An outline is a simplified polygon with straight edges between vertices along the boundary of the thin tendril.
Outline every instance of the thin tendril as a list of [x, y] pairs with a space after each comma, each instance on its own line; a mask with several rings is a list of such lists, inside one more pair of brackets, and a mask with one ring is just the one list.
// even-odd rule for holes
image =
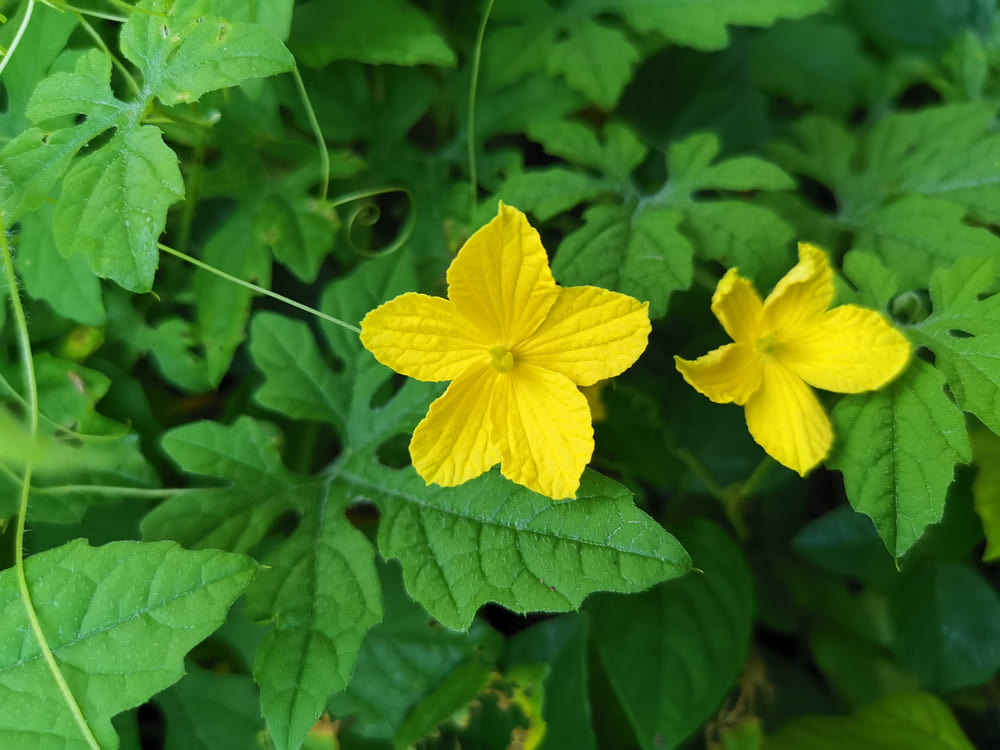
[[494, 0], [488, 0], [484, 14], [479, 27], [473, 53], [468, 109], [468, 132], [467, 143], [470, 179], [471, 199], [471, 207], [470, 218], [474, 216], [478, 203], [478, 184], [475, 153], [475, 130], [474, 125], [475, 107], [480, 61], [486, 26], [492, 10]]
[[[33, 456], [29, 453], [23, 474], [15, 540], [15, 567], [19, 590], [30, 625], [44, 659], [85, 741], [92, 750], [101, 750], [99, 745], [57, 663], [42, 629], [29, 591], [24, 564], [24, 537], [33, 466]], [[33, 445], [38, 436], [39, 415], [37, 385], [33, 363], [30, 340], [24, 311], [20, 301], [15, 273], [3, 221], [0, 215], [0, 250], [5, 270], [18, 336], [28, 393], [29, 411], [29, 439]]]
[[316, 139], [320, 154], [321, 168], [323, 179], [319, 197], [319, 201], [325, 201], [328, 193], [330, 178], [330, 161], [326, 142], [300, 74], [296, 65], [291, 71], [304, 107], [308, 121]]
[[14, 52], [17, 48], [26, 30], [34, 9], [35, 0], [28, 0], [27, 9], [15, 36], [0, 62], [0, 75], [1, 77]]
[[[140, 95], [141, 90], [139, 85], [128, 69], [111, 51], [101, 37], [86, 19], [83, 14], [89, 12], [69, 6], [65, 6], [77, 19], [86, 32], [95, 42], [110, 58], [113, 64], [119, 71], [135, 94]], [[123, 22], [128, 19], [119, 19], [115, 17], [109, 20], [117, 20]], [[108, 18], [107, 16], [99, 15], [95, 13], [90, 14], [103, 18]]]
[[159, 249], [229, 281], [261, 294], [272, 298], [313, 315], [321, 319], [360, 334], [360, 328], [282, 295], [271, 291], [260, 286], [236, 277], [166, 245], [158, 243]]
[[[402, 192], [406, 194], [411, 207], [403, 226], [394, 240], [384, 247], [377, 250], [365, 250], [356, 245], [351, 236], [351, 231], [354, 225], [361, 217], [362, 212], [371, 204], [363, 204], [349, 213], [346, 223], [346, 235], [348, 243], [356, 254], [366, 257], [382, 257], [390, 254], [401, 248], [411, 236], [416, 224], [416, 217], [415, 200], [410, 190], [401, 186], [389, 186], [380, 188], [366, 189], [342, 195], [330, 201], [327, 205], [332, 208], [364, 199], [395, 192]], [[378, 220], [378, 212], [373, 219], [365, 221], [369, 226]], [[379, 208], [375, 205], [376, 213]]]

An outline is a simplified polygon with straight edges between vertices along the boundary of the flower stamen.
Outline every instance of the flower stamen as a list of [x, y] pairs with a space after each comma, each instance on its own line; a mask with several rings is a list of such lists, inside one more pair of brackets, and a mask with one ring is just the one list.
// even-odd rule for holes
[[491, 363], [495, 370], [501, 373], [509, 372], [514, 367], [514, 360], [513, 355], [504, 345], [499, 345], [489, 350], [491, 358]]

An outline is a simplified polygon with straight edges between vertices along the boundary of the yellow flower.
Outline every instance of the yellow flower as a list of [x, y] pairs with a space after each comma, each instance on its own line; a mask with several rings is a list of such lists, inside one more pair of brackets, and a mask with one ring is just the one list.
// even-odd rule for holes
[[750, 281], [740, 277], [736, 268], [730, 269], [720, 281], [712, 299], [712, 311], [735, 343], [725, 345], [691, 362], [675, 356], [676, 367], [690, 385], [716, 403], [734, 403], [745, 406], [745, 418], [752, 437], [776, 460], [803, 476], [825, 458], [834, 439], [829, 419], [809, 386], [842, 393], [854, 393], [881, 388], [902, 372], [911, 354], [910, 343], [877, 312], [850, 304], [828, 309], [834, 297], [833, 273], [823, 251], [807, 243], [799, 243], [799, 263], [781, 279], [763, 303]]
[[413, 293], [404, 294], [370, 312], [362, 322], [361, 341], [383, 365], [421, 381], [453, 381], [415, 430], [409, 446], [413, 466], [426, 482], [452, 487], [478, 476], [500, 462], [504, 477], [555, 499], [573, 497], [593, 450], [593, 430], [588, 402], [578, 388], [622, 373], [645, 349], [650, 328], [647, 305], [625, 295], [589, 286], [562, 288], [555, 283], [538, 234], [520, 211], [501, 202], [497, 217], [475, 233], [461, 249], [447, 271], [448, 299]]

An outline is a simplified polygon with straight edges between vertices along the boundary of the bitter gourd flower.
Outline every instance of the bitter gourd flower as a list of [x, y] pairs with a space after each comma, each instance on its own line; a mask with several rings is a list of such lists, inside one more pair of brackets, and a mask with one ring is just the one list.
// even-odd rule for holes
[[590, 286], [561, 287], [555, 283], [541, 239], [522, 212], [501, 202], [497, 217], [473, 234], [460, 250], [447, 271], [448, 299], [408, 292], [369, 312], [361, 324], [361, 341], [377, 360], [398, 372], [422, 381], [452, 381], [443, 395], [433, 402], [414, 432], [409, 447], [413, 467], [426, 482], [446, 486], [460, 485], [499, 464], [502, 475], [554, 500], [574, 497], [595, 445], [588, 401], [578, 388], [619, 374], [631, 366], [645, 349], [650, 329], [648, 306], [626, 295]]
[[799, 263], [781, 279], [763, 303], [753, 285], [732, 267], [719, 281], [711, 302], [711, 309], [733, 341], [691, 362], [675, 356], [676, 367], [690, 385], [716, 403], [734, 403], [745, 407], [746, 424], [754, 440], [775, 460], [803, 475], [824, 459], [832, 446], [833, 431], [829, 420], [811, 387], [842, 393], [856, 393], [881, 388], [903, 372], [912, 350], [906, 338], [875, 311], [849, 304], [828, 309], [834, 298], [833, 272], [824, 252], [811, 244], [799, 243]]

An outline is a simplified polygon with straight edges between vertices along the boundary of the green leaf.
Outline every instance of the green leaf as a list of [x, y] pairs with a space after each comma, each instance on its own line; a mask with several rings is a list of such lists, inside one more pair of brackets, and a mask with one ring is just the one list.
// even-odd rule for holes
[[298, 748], [324, 708], [330, 694], [347, 686], [366, 630], [382, 618], [382, 603], [372, 543], [343, 516], [350, 497], [336, 496], [330, 488], [323, 488], [308, 509], [298, 529], [267, 561], [268, 566], [247, 598], [252, 618], [272, 617], [276, 626], [258, 646], [253, 675], [261, 690], [261, 704], [272, 738], [279, 750]]
[[548, 72], [563, 74], [570, 86], [579, 91], [602, 108], [609, 109], [614, 106], [631, 77], [634, 67], [639, 60], [639, 52], [626, 35], [621, 30], [586, 19], [573, 29], [566, 37], [551, 47], [548, 58]]
[[[339, 476], [353, 486], [357, 495], [376, 501], [382, 513], [378, 535], [379, 549], [386, 558], [400, 558], [407, 590], [443, 624], [454, 629], [466, 629], [479, 606], [494, 601], [516, 612], [540, 611], [557, 612], [577, 609], [588, 594], [601, 590], [635, 592], [688, 571], [691, 562], [679, 542], [633, 505], [630, 494], [615, 482], [592, 472], [585, 472], [576, 500], [556, 502], [508, 482], [496, 470], [458, 488], [427, 487], [411, 468], [393, 472], [381, 471], [376, 482], [346, 469]], [[371, 464], [359, 464], [366, 476]]]
[[165, 750], [245, 750], [256, 746], [257, 734], [264, 727], [260, 717], [258, 696], [251, 680], [243, 675], [210, 672], [188, 662], [185, 677], [153, 699], [164, 712], [166, 720]]
[[83, 257], [77, 256], [64, 257], [58, 253], [53, 232], [53, 208], [48, 204], [43, 204], [39, 209], [22, 217], [17, 247], [17, 266], [28, 294], [34, 298], [43, 300], [61, 315], [84, 324], [99, 325], [105, 322], [105, 313], [102, 299], [100, 282]]
[[167, 207], [184, 196], [184, 185], [178, 168], [176, 155], [164, 144], [159, 129], [149, 126], [122, 131], [100, 149], [74, 164], [65, 177], [62, 194], [55, 213], [54, 230], [56, 241], [62, 254], [82, 253], [99, 276], [111, 278], [130, 291], [143, 292], [151, 289], [159, 257], [156, 243], [165, 224]]
[[644, 750], [678, 748], [718, 706], [735, 681], [747, 655], [753, 608], [752, 579], [739, 549], [722, 528], [700, 519], [680, 535], [701, 572], [661, 585], [641, 595], [628, 597], [596, 596], [586, 607], [592, 618], [594, 643], [609, 679]]
[[517, 174], [507, 179], [500, 191], [505, 202], [524, 211], [533, 213], [540, 221], [545, 221], [584, 202], [594, 199], [609, 187], [605, 181], [584, 173], [559, 167], [528, 171]]
[[880, 46], [891, 53], [941, 53], [952, 39], [966, 29], [974, 30], [984, 36], [988, 35], [996, 10], [995, 4], [987, 0], [955, 0], [945, 3], [934, 0], [880, 0], [876, 3], [865, 0], [852, 0], [848, 3], [852, 17], [861, 29]]
[[869, 516], [890, 553], [898, 559], [920, 538], [927, 526], [941, 520], [947, 490], [953, 479], [955, 464], [969, 462], [971, 455], [963, 414], [944, 392], [945, 378], [939, 371], [916, 358], [903, 375], [880, 391], [846, 396], [836, 405], [831, 415], [837, 439], [827, 465], [842, 472], [848, 497], [854, 509]]
[[657, 32], [673, 42], [705, 51], [724, 49], [729, 42], [726, 26], [732, 24], [769, 26], [779, 18], [797, 18], [827, 9], [827, 0], [723, 0], [719, 2], [693, 4], [685, 0], [658, 0], [654, 4], [644, 0], [604, 0], [590, 4], [611, 11], [620, 12], [636, 30], [642, 33]]
[[210, 13], [208, 0], [145, 0], [137, 6], [140, 12], [130, 14], [122, 29], [120, 45], [123, 54], [144, 72], [144, 95], [154, 95], [166, 105], [196, 101], [209, 91], [235, 86], [248, 79], [271, 76], [292, 70], [295, 60], [278, 38], [257, 24], [233, 23]]
[[880, 541], [870, 519], [846, 506], [842, 506], [806, 524], [794, 537], [792, 545], [796, 552], [820, 569], [851, 577], [875, 585], [884, 585], [894, 578], [896, 571], [891, 557], [886, 554], [886, 548]]
[[301, 280], [308, 282], [315, 281], [322, 261], [332, 248], [340, 223], [332, 209], [302, 191], [295, 191], [293, 186], [287, 181], [273, 193], [267, 196], [256, 213], [254, 233], [259, 242], [271, 248], [276, 258]]
[[873, 93], [877, 70], [876, 65], [863, 48], [861, 38], [851, 25], [828, 15], [818, 15], [794, 21], [782, 21], [750, 39], [751, 71], [755, 83], [767, 92], [781, 96], [797, 104], [814, 106], [818, 111], [836, 115], [847, 115], [854, 108], [869, 101]]
[[365, 636], [352, 680], [346, 688], [329, 699], [328, 708], [333, 718], [350, 719], [350, 731], [365, 738], [392, 739], [410, 709], [420, 700], [431, 693], [452, 672], [469, 662], [494, 662], [503, 639], [483, 621], [476, 619], [467, 633], [462, 633], [442, 628], [428, 617], [425, 610], [410, 599], [405, 590], [396, 565], [382, 565], [381, 569], [385, 604], [384, 620], [371, 628]]
[[787, 223], [769, 208], [748, 202], [724, 200], [690, 203], [686, 209], [684, 226], [692, 237], [697, 254], [702, 257], [716, 260], [727, 268], [738, 267], [742, 276], [753, 279], [761, 293], [771, 288], [794, 263], [791, 244], [797, 234]]
[[779, 167], [758, 157], [752, 156], [742, 156], [727, 159], [714, 163], [720, 150], [720, 141], [714, 133], [699, 133], [671, 146], [668, 152], [667, 163], [669, 178], [664, 196], [672, 206], [690, 199], [691, 195], [697, 191], [710, 189], [742, 192], [759, 189], [768, 190], [787, 190], [795, 187], [795, 181]]
[[935, 366], [945, 374], [952, 393], [961, 408], [974, 414], [995, 433], [1000, 433], [1000, 359], [996, 356], [1000, 348], [1000, 295], [996, 294], [996, 263], [991, 257], [975, 258], [962, 258], [950, 269], [938, 269], [931, 278], [930, 293], [934, 308], [931, 316], [907, 331], [914, 343], [928, 347], [935, 354]]
[[987, 542], [983, 555], [983, 561], [992, 561], [1000, 558], [1000, 437], [986, 430], [977, 430], [971, 434], [974, 462], [977, 468], [977, 473], [972, 485], [976, 511], [980, 517]]
[[631, 129], [624, 125], [612, 122], [604, 126], [603, 139], [599, 140], [596, 132], [585, 124], [569, 120], [536, 123], [528, 126], [527, 133], [530, 138], [542, 144], [547, 153], [580, 165], [591, 167], [608, 176], [624, 182], [629, 178], [630, 174], [645, 158], [648, 151]]
[[907, 195], [865, 216], [853, 248], [876, 255], [897, 272], [903, 289], [916, 289], [925, 287], [935, 269], [951, 265], [954, 261], [967, 256], [988, 256], [1000, 253], [1000, 239], [985, 229], [970, 226], [962, 221], [965, 213], [963, 208], [951, 202], [914, 195]]
[[[79, 540], [32, 557], [25, 562], [33, 600], [51, 649], [87, 721], [102, 747], [116, 748], [119, 742], [110, 720], [116, 714], [140, 704], [183, 676], [183, 655], [221, 625], [231, 604], [248, 586], [255, 572], [255, 563], [244, 557], [216, 551], [189, 552], [172, 543], [114, 542], [96, 549]], [[66, 748], [85, 748], [85, 743], [40, 653], [19, 594], [13, 569], [0, 572], [0, 618], [7, 626], [0, 659], [6, 677], [0, 692], [0, 742], [7, 747], [38, 747], [54, 743]]]
[[545, 746], [553, 748], [573, 748], [577, 750], [590, 750], [598, 746], [592, 725], [587, 654], [589, 637], [589, 620], [579, 615], [564, 615], [546, 620], [516, 634], [508, 641], [504, 655], [505, 664], [544, 664], [548, 667], [544, 682], [544, 703], [543, 710]]
[[360, 6], [331, 6], [324, 0], [313, 0], [298, 5], [295, 9], [289, 45], [302, 62], [312, 67], [320, 68], [336, 60], [355, 60], [375, 64], [455, 66], [457, 58], [435, 28], [433, 20], [424, 12], [405, 0], [371, 0]]
[[949, 709], [941, 700], [929, 693], [891, 695], [849, 716], [807, 717], [793, 721], [774, 734], [767, 737], [764, 744], [765, 750], [799, 750], [807, 747], [811, 750], [841, 750], [847, 747], [855, 750], [974, 750]]
[[893, 649], [899, 662], [915, 674], [925, 688], [938, 691], [949, 691], [987, 683], [1000, 667], [1000, 602], [994, 589], [979, 573], [964, 565], [929, 562], [914, 567], [907, 571], [892, 596], [891, 611], [894, 636]]
[[675, 210], [652, 206], [631, 211], [624, 206], [600, 205], [588, 209], [585, 214], [585, 225], [563, 241], [553, 263], [553, 271], [557, 279], [565, 285], [590, 284], [625, 293], [650, 303], [650, 316], [661, 317], [665, 314], [671, 292], [689, 288], [693, 277], [692, 250], [688, 240], [677, 230], [682, 216]]
[[[194, 287], [195, 297], [195, 325], [194, 334], [203, 347], [206, 376], [211, 387], [217, 386], [229, 369], [234, 353], [246, 336], [246, 327], [254, 297], [253, 291], [199, 268], [195, 273]], [[234, 276], [268, 288], [271, 281], [271, 260], [265, 247], [252, 241], [255, 218], [252, 205], [239, 210], [205, 242], [201, 255], [203, 262]]]

